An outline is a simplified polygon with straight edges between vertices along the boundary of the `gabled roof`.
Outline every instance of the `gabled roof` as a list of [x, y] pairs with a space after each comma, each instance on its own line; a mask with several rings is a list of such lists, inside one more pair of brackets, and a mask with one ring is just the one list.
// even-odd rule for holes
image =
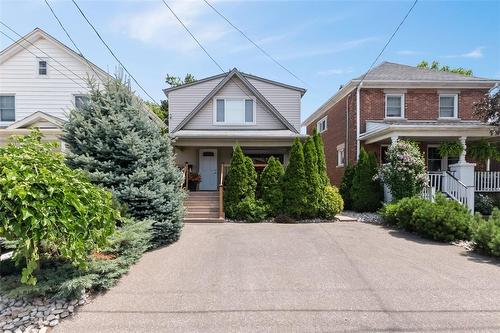
[[47, 122], [54, 125], [55, 128], [60, 128], [64, 125], [64, 120], [60, 118], [50, 115], [41, 111], [38, 111], [28, 116], [9, 125], [6, 129], [16, 129], [27, 128], [32, 127], [30, 126], [39, 122]]
[[233, 71], [237, 71], [243, 76], [247, 78], [253, 79], [268, 83], [286, 88], [299, 91], [302, 97], [306, 93], [306, 89], [271, 80], [261, 77], [239, 71], [235, 67], [231, 71], [216, 75], [201, 79], [191, 83], [184, 84], [177, 86], [164, 89], [163, 90], [167, 97], [169, 92], [173, 91], [198, 84], [212, 80], [225, 77]]
[[[224, 74], [225, 76], [223, 80], [207, 95], [203, 99], [179, 124], [172, 132], [175, 132], [181, 129], [210, 101], [211, 101], [216, 94], [234, 77], [238, 78], [243, 84], [246, 88], [250, 90], [259, 101], [267, 107], [269, 111], [285, 125], [289, 130], [293, 132], [298, 133], [297, 129], [272, 105], [247, 79], [244, 75], [235, 68], [229, 72]], [[212, 79], [222, 77], [221, 75], [216, 77], [212, 77]], [[186, 85], [175, 88], [185, 87]]]
[[40, 39], [44, 39], [50, 41], [68, 54], [76, 59], [86, 66], [91, 66], [98, 74], [104, 78], [110, 76], [107, 72], [103, 70], [78, 53], [61, 42], [43, 30], [39, 28], [35, 28], [35, 29], [7, 47], [0, 52], [0, 64], [4, 62], [19, 52], [23, 50], [33, 44]]
[[[431, 69], [422, 68], [401, 64], [394, 63], [385, 61], [368, 72], [363, 81], [492, 81], [489, 79], [472, 76], [468, 76], [460, 74]], [[355, 79], [354, 79], [355, 80], [361, 80], [364, 74]]]

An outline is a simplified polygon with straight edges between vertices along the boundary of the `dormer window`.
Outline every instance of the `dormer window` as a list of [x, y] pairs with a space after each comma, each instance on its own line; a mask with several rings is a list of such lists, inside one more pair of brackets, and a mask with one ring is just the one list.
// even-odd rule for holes
[[255, 124], [256, 112], [256, 104], [254, 98], [228, 98], [218, 97], [214, 99], [214, 123], [221, 125], [251, 125]]
[[45, 60], [39, 60], [38, 63], [38, 74], [42, 76], [43, 75], [47, 75], [47, 61]]
[[439, 97], [439, 118], [457, 118], [458, 116], [458, 94], [440, 94]]
[[404, 94], [386, 94], [385, 97], [385, 117], [388, 118], [403, 118], [404, 116]]

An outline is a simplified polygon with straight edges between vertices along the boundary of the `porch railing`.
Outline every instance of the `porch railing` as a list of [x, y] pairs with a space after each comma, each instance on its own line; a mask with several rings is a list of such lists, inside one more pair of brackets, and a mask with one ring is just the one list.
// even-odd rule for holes
[[184, 165], [183, 170], [182, 168], [184, 178], [183, 185], [187, 191], [188, 187], [189, 169], [189, 164], [186, 162]]
[[443, 173], [441, 172], [438, 173], [434, 172], [435, 173], [430, 173], [428, 174], [429, 182], [429, 186], [434, 188], [436, 191], [441, 192], [442, 190], [442, 185]]
[[500, 192], [500, 171], [478, 171], [474, 175], [475, 192]]
[[440, 173], [429, 173], [428, 176], [429, 180], [428, 187], [426, 187], [422, 193], [422, 197], [432, 200], [436, 192], [441, 192], [446, 194], [452, 199], [457, 201], [468, 208], [472, 212], [474, 212], [474, 186], [466, 186], [465, 184], [455, 177], [453, 173], [447, 171]]

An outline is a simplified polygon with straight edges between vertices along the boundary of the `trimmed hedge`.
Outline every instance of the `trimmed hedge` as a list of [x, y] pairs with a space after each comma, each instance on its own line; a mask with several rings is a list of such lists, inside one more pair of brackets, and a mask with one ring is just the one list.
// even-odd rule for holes
[[302, 144], [300, 139], [296, 138], [292, 146], [289, 163], [285, 171], [282, 184], [283, 200], [283, 212], [292, 217], [299, 218], [304, 214], [304, 208], [307, 203], [307, 198], [305, 190], [306, 186], [305, 164]]
[[337, 188], [333, 186], [326, 186], [320, 202], [319, 216], [323, 218], [332, 219], [343, 210], [343, 204], [344, 206], [343, 200]]
[[268, 161], [268, 165], [265, 167], [260, 176], [259, 189], [261, 198], [267, 206], [269, 210], [269, 214], [276, 216], [281, 211], [283, 198], [283, 194], [281, 190], [282, 183], [282, 179], [284, 174], [284, 168], [280, 161], [273, 157], [270, 157]]

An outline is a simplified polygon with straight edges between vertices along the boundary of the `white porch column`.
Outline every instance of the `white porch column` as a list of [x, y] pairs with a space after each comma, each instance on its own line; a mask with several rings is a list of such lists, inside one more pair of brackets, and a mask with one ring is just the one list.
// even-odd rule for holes
[[466, 158], [465, 160], [466, 154], [466, 148], [467, 150], [466, 143], [466, 138], [467, 137], [463, 136], [459, 138], [459, 140], [463, 147], [463, 150], [461, 154], [460, 155], [459, 159], [459, 163], [466, 163]]
[[473, 214], [474, 210], [474, 205], [475, 183], [474, 185], [475, 168], [476, 164], [466, 162], [465, 158], [466, 154], [466, 137], [460, 137], [460, 141], [464, 148], [459, 158], [458, 163], [449, 166], [450, 170], [454, 173], [454, 176], [464, 184], [467, 188], [467, 205], [469, 209]]
[[398, 136], [396, 135], [392, 135], [391, 138], [391, 145], [395, 145], [396, 144], [398, 140]]

